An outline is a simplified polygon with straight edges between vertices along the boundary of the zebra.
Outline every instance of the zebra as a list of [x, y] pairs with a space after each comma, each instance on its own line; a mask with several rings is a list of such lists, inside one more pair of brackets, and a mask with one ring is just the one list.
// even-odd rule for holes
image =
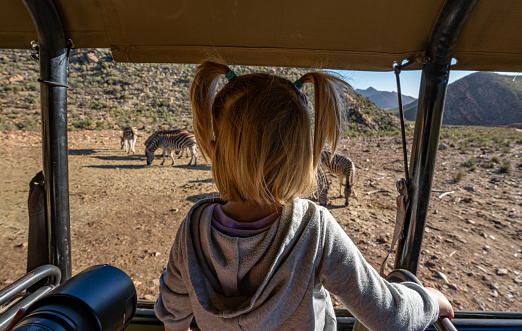
[[[157, 137], [157, 135], [164, 134], [172, 134], [174, 135], [180, 133], [191, 133], [184, 128], [183, 129], [163, 130], [158, 131], [154, 132], [151, 136], [148, 137], [144, 144], [146, 148], [150, 143], [151, 141]], [[183, 152], [188, 148], [183, 148], [181, 151], [181, 155], [177, 158], [181, 158], [183, 154]], [[180, 151], [179, 150], [175, 150], [175, 155], [179, 155]], [[186, 157], [188, 158], [189, 154], [187, 150]], [[169, 153], [171, 158], [173, 158], [173, 157], [169, 151]]]
[[[151, 140], [156, 138], [155, 137], [159, 134], [170, 134], [187, 133], [191, 133], [184, 128], [183, 129], [163, 130], [157, 131], [152, 134], [152, 135], [148, 137], [144, 144], [146, 148], [149, 145]], [[180, 152], [181, 151], [177, 150], [176, 149], [175, 153], [177, 156]], [[181, 155], [183, 155], [183, 151], [187, 148], [184, 148], [181, 152], [181, 154], [179, 158], [181, 158]], [[186, 157], [188, 157], [188, 151], [186, 154]]]
[[313, 198], [317, 199], [320, 205], [322, 206], [326, 206], [327, 202], [327, 197], [329, 186], [328, 180], [320, 163], [317, 167], [316, 172], [316, 177], [317, 189], [314, 195], [313, 194]]
[[[346, 183], [344, 191], [345, 197], [345, 205], [348, 206], [350, 197], [353, 193], [355, 197], [356, 195], [354, 188], [355, 174], [355, 167], [352, 161], [348, 158], [338, 154], [334, 154], [333, 159], [330, 151], [322, 151], [321, 156], [321, 165], [334, 174], [340, 176], [340, 196], [342, 197], [343, 178], [346, 177]], [[319, 203], [324, 206], [327, 202], [327, 196], [329, 185], [325, 176], [320, 174], [323, 170], [318, 166], [317, 183], [318, 181], [318, 195]]]
[[154, 132], [151, 136], [148, 137], [144, 144], [147, 146], [149, 145], [151, 140], [155, 138], [158, 134], [168, 134], [187, 133], [191, 133], [185, 129], [174, 129], [172, 130], [162, 130]]
[[124, 150], [128, 153], [129, 155], [132, 149], [133, 154], [135, 154], [135, 144], [138, 136], [137, 133], [136, 128], [132, 127], [133, 126], [128, 126], [123, 129], [123, 133], [121, 137], [120, 135], [121, 141], [121, 149], [126, 149]]
[[172, 153], [174, 151], [183, 151], [185, 148], [189, 150], [191, 154], [191, 158], [188, 164], [191, 165], [193, 158], [195, 167], [197, 164], [196, 142], [194, 134], [185, 130], [181, 129], [182, 130], [160, 131], [156, 132], [147, 139], [146, 146], [147, 165], [150, 165], [154, 159], [154, 154], [155, 150], [161, 147], [163, 151], [162, 153], [163, 159], [162, 166], [165, 161], [165, 155], [168, 153], [172, 160], [172, 166], [174, 163], [174, 157]]

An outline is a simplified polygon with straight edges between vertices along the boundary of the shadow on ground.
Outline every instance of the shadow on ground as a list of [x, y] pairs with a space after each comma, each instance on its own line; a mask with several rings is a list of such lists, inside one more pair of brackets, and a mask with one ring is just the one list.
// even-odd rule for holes
[[108, 169], [141, 169], [147, 167], [146, 163], [142, 165], [96, 165], [84, 166], [88, 168]]
[[68, 153], [70, 156], [76, 156], [80, 155], [82, 156], [95, 154], [96, 152], [95, 150], [91, 149], [70, 149], [69, 148]]
[[201, 194], [189, 196], [188, 195], [187, 200], [193, 202], [197, 202], [204, 199], [215, 198], [219, 198], [219, 193], [217, 192], [213, 192], [209, 193]]
[[94, 156], [97, 158], [102, 160], [113, 161], [118, 161], [137, 160], [143, 160], [144, 163], [145, 161], [145, 156], [137, 155], [127, 155], [123, 156]]

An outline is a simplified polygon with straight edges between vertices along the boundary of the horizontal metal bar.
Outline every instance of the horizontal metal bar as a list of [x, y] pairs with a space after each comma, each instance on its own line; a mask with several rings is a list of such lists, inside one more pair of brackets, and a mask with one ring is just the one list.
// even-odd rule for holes
[[23, 309], [27, 310], [31, 305], [51, 291], [56, 287], [52, 285], [50, 286], [43, 286], [39, 288], [31, 294], [25, 296], [17, 302], [12, 306], [7, 309], [7, 311], [0, 315], [0, 330], [3, 330], [9, 324], [11, 320], [19, 310], [23, 308]]
[[44, 278], [49, 277], [52, 285], [56, 286], [60, 284], [61, 276], [61, 272], [59, 268], [53, 265], [43, 265], [33, 270], [6, 287], [0, 291], [0, 305], [4, 304], [28, 288]]

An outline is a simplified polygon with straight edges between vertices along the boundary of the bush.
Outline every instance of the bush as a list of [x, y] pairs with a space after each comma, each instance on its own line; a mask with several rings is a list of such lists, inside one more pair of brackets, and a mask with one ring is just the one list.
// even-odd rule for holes
[[510, 173], [512, 170], [511, 162], [508, 160], [509, 161], [505, 161], [501, 166], [499, 170], [502, 173]]
[[18, 123], [18, 127], [25, 130], [33, 131], [37, 130], [38, 127], [40, 127], [40, 118], [28, 117], [22, 121]]
[[456, 171], [454, 171], [452, 175], [453, 177], [454, 182], [457, 183], [461, 181], [467, 174], [464, 168], [460, 168]]
[[102, 130], [107, 128], [107, 123], [104, 121], [97, 121], [96, 124], [96, 129], [98, 130]]
[[99, 109], [100, 107], [99, 102], [95, 100], [93, 100], [92, 102], [91, 100], [90, 107], [92, 109]]
[[71, 125], [73, 128], [80, 129], [85, 129], [89, 128], [92, 124], [93, 123], [91, 119], [87, 118], [88, 119], [82, 120], [77, 119], [72, 121]]
[[469, 168], [470, 171], [475, 171], [477, 167], [476, 162], [477, 164], [477, 160], [474, 158], [472, 158], [462, 163], [461, 166], [464, 167]]
[[12, 123], [6, 122], [4, 123], [0, 123], [0, 131], [11, 131], [16, 129], [16, 128]]
[[39, 90], [38, 89], [39, 84], [33, 83], [28, 83], [27, 85], [27, 89], [33, 91]]

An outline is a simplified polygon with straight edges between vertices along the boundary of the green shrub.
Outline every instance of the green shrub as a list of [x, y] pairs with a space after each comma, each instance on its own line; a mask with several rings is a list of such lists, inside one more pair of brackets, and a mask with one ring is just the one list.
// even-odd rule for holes
[[102, 130], [107, 128], [107, 124], [105, 121], [96, 121], [96, 129], [98, 130]]
[[512, 166], [510, 161], [508, 160], [507, 159], [501, 166], [499, 170], [502, 173], [510, 173], [512, 170]]
[[462, 167], [470, 168], [470, 170], [473, 169], [472, 171], [474, 171], [476, 169], [476, 165], [477, 161], [475, 158], [471, 158], [461, 164]]
[[0, 131], [11, 131], [16, 129], [16, 128], [12, 123], [6, 122], [4, 123], [0, 123]]
[[28, 117], [18, 123], [18, 125], [19, 128], [23, 128], [25, 130], [31, 131], [35, 131], [40, 125], [40, 119], [38, 118], [32, 117]]
[[100, 105], [98, 101], [97, 100], [93, 100], [92, 102], [91, 100], [90, 107], [92, 109], [99, 109], [100, 107]]
[[28, 83], [27, 85], [27, 89], [32, 91], [36, 91], [38, 88], [39, 84], [35, 83]]
[[79, 129], [85, 129], [89, 128], [92, 124], [93, 123], [91, 119], [88, 118], [84, 120], [76, 119], [71, 122], [71, 124], [74, 128]]
[[467, 174], [466, 170], [463, 168], [459, 168], [459, 169], [453, 172], [452, 174], [454, 182], [457, 183], [461, 181]]

